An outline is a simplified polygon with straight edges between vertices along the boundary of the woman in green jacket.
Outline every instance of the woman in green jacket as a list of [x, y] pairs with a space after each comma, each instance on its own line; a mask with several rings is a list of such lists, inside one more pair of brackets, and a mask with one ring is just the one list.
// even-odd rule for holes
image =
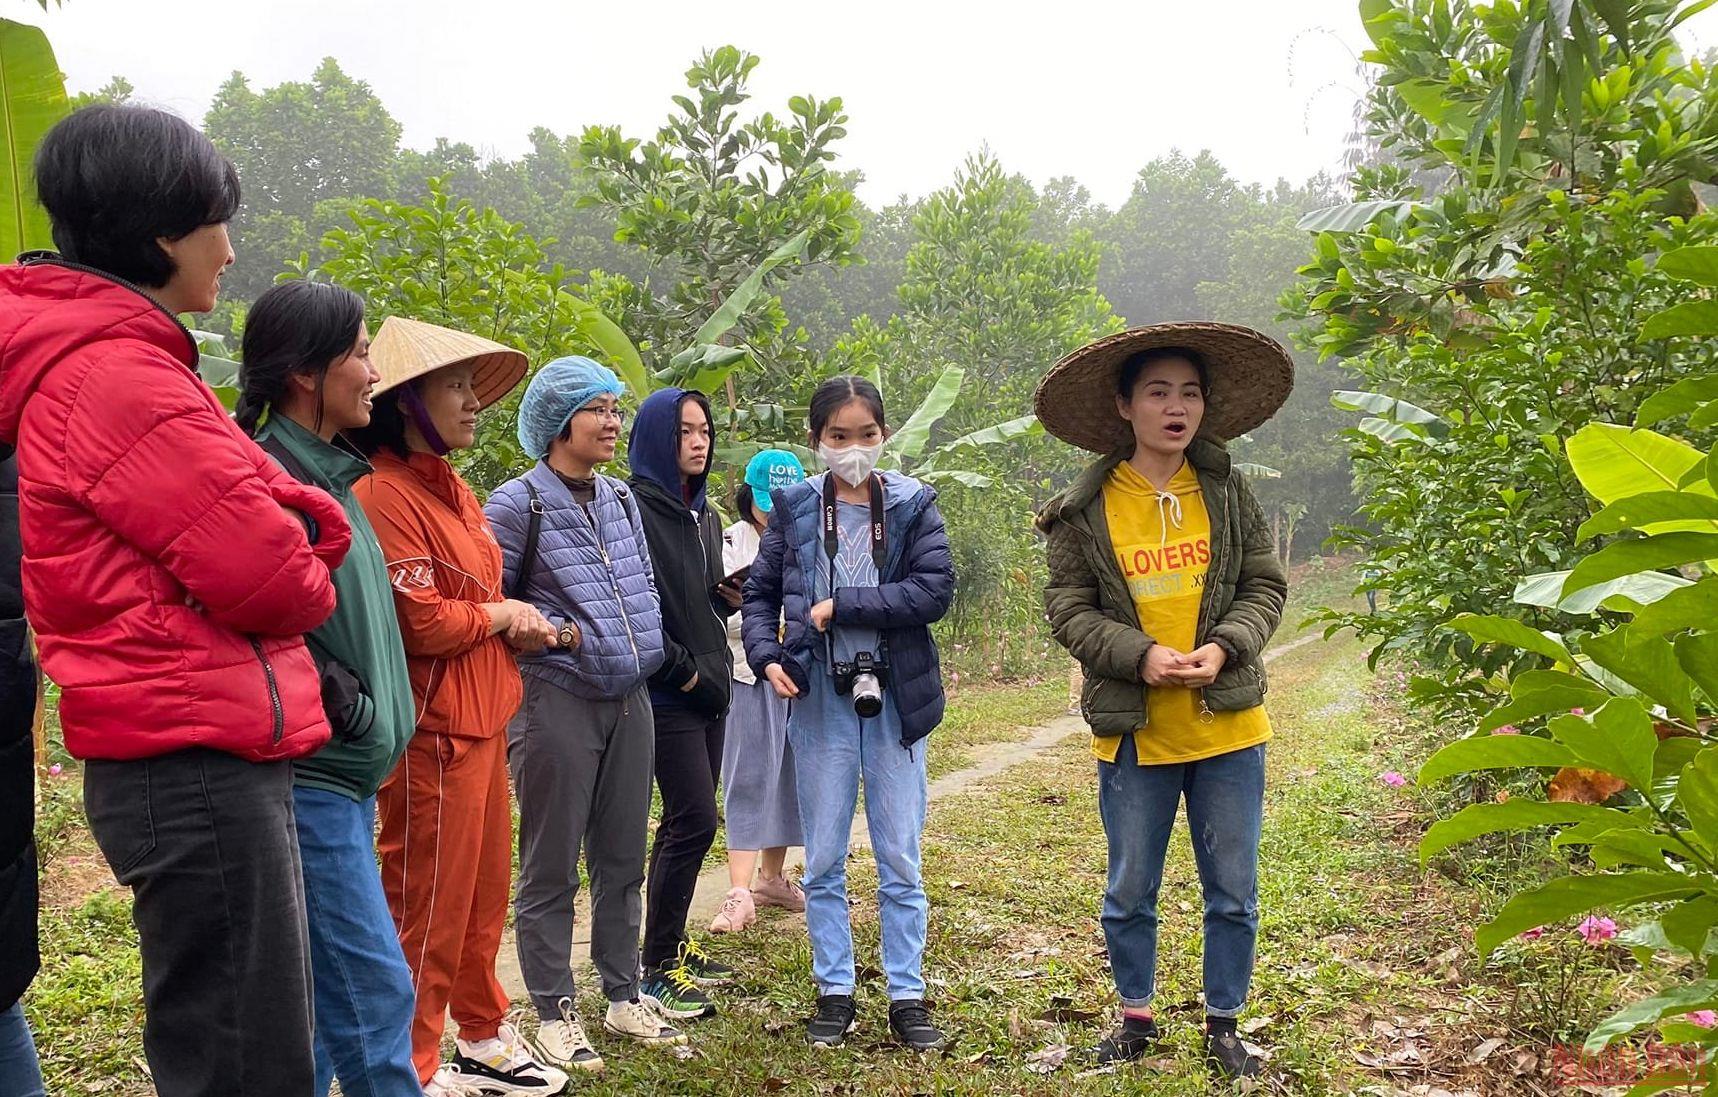
[[1102, 456], [1038, 514], [1048, 545], [1047, 613], [1056, 637], [1085, 672], [1080, 709], [1092, 731], [1110, 865], [1101, 920], [1123, 1010], [1122, 1023], [1096, 1049], [1101, 1063], [1136, 1060], [1152, 1052], [1158, 1033], [1151, 1009], [1156, 974], [1157, 904], [1169, 835], [1183, 798], [1204, 894], [1205, 1050], [1211, 1069], [1230, 1077], [1256, 1074], [1260, 1067], [1235, 1030], [1251, 978], [1257, 932], [1257, 859], [1263, 808], [1265, 743], [1271, 735], [1262, 652], [1280, 620], [1288, 586], [1260, 508], [1223, 444], [1263, 422], [1281, 406], [1293, 383], [1292, 361], [1277, 343], [1249, 329], [1209, 323], [1174, 323], [1138, 329], [1102, 339], [1060, 361], [1035, 395], [1038, 415], [1051, 434]]
[[414, 730], [413, 702], [392, 591], [373, 529], [351, 488], [371, 467], [340, 435], [370, 422], [370, 390], [379, 377], [370, 364], [363, 303], [354, 293], [336, 286], [297, 280], [272, 287], [257, 300], [245, 320], [237, 420], [292, 477], [333, 494], [353, 526], [352, 548], [333, 576], [338, 605], [329, 620], [305, 638], [321, 672], [323, 700], [334, 736], [319, 752], [295, 764], [294, 803], [307, 906], [315, 1016], [316, 1094], [325, 1096], [335, 1075], [349, 1097], [422, 1097], [410, 1037], [415, 991], [383, 893], [373, 839], [376, 790], [397, 764]]

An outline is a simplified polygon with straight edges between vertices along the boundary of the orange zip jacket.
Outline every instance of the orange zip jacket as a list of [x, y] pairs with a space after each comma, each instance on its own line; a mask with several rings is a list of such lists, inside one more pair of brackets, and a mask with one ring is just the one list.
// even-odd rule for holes
[[354, 488], [382, 546], [403, 636], [420, 730], [470, 738], [487, 738], [500, 733], [522, 702], [522, 686], [514, 655], [501, 636], [490, 636], [490, 618], [483, 604], [503, 601], [501, 555], [475, 494], [446, 460], [424, 453], [414, 453], [404, 460], [383, 449], [372, 458], [375, 473], [358, 481]]

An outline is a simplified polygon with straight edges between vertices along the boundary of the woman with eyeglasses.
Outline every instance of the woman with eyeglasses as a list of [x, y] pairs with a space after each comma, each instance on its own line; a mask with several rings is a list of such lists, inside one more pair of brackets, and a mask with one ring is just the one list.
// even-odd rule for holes
[[519, 657], [526, 699], [509, 729], [508, 757], [519, 807], [519, 878], [515, 904], [517, 945], [522, 976], [541, 1023], [535, 1047], [543, 1060], [565, 1071], [599, 1072], [603, 1065], [576, 1015], [571, 951], [581, 846], [591, 883], [591, 956], [608, 1001], [604, 1030], [650, 1046], [683, 1043], [686, 1038], [639, 998], [641, 902], [653, 770], [654, 722], [647, 681], [665, 659], [661, 613], [637, 501], [628, 485], [597, 470], [613, 459], [624, 418], [617, 401], [626, 391], [613, 371], [588, 358], [573, 356], [549, 362], [532, 379], [519, 406], [518, 439], [537, 465], [495, 490], [485, 510], [502, 550], [505, 592], [536, 607], [558, 630], [556, 646]]

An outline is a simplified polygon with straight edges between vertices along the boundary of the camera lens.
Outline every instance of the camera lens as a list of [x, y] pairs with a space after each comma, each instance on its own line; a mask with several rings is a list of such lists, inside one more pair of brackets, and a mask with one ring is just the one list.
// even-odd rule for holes
[[852, 691], [853, 705], [855, 713], [862, 718], [873, 718], [880, 714], [882, 707], [882, 691], [880, 683], [876, 675], [871, 673], [862, 673], [854, 676]]

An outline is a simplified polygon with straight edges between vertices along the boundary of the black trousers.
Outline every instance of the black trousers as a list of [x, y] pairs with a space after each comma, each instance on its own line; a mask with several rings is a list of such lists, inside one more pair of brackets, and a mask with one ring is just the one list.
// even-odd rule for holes
[[703, 862], [713, 843], [718, 825], [716, 787], [721, 765], [725, 720], [682, 708], [665, 706], [655, 709], [655, 747], [654, 770], [662, 801], [662, 816], [650, 854], [646, 885], [646, 919], [641, 961], [647, 972], [672, 964], [686, 935], [686, 920]]
[[85, 764], [85, 807], [95, 839], [118, 880], [134, 890], [134, 921], [139, 932], [146, 1017], [143, 1037], [146, 1056], [160, 1097], [310, 1097], [314, 1087], [310, 959], [289, 762], [251, 763], [221, 752], [193, 749], [137, 761], [91, 761]]

